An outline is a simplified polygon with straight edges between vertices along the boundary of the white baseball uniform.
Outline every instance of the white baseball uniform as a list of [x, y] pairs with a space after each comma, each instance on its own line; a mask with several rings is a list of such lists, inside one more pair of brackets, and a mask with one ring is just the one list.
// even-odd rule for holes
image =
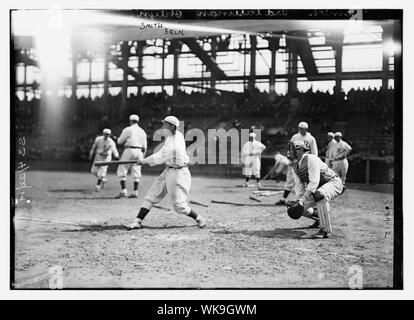
[[175, 134], [167, 137], [163, 146], [159, 151], [142, 160], [142, 163], [148, 164], [152, 166], [164, 164], [167, 165], [165, 169], [151, 187], [148, 192], [144, 200], [142, 207], [150, 210], [154, 204], [159, 203], [168, 193], [173, 204], [174, 210], [178, 213], [187, 215], [192, 211], [188, 205], [187, 200], [189, 195], [191, 184], [191, 175], [187, 165], [189, 160], [186, 150], [185, 138], [181, 132], [176, 131]]
[[340, 140], [340, 141], [336, 143], [333, 149], [333, 156], [332, 160], [333, 160], [332, 168], [338, 175], [341, 179], [343, 184], [345, 184], [347, 172], [348, 172], [348, 168], [349, 166], [347, 158], [345, 157], [345, 153], [352, 150], [352, 149], [349, 145], [349, 144], [342, 140]]
[[[90, 151], [90, 158], [95, 154], [94, 161], [106, 161], [110, 161], [112, 154], [116, 157], [119, 157], [118, 151], [115, 143], [109, 136], [105, 141], [104, 136], [98, 136], [95, 140], [93, 145]], [[98, 167], [93, 164], [91, 170], [94, 175], [100, 179], [104, 179], [107, 172], [108, 166], [102, 166]]]
[[243, 168], [243, 175], [248, 177], [253, 176], [260, 179], [261, 163], [261, 154], [266, 148], [262, 143], [256, 140], [252, 140], [254, 141], [249, 141], [245, 143], [242, 149], [242, 155], [244, 167]]
[[[300, 141], [304, 143], [310, 151], [311, 154], [318, 155], [318, 150], [316, 140], [308, 131], [305, 136], [302, 136], [299, 132], [294, 135], [293, 135], [290, 141], [295, 142]], [[286, 180], [285, 189], [289, 191], [293, 189], [294, 185], [295, 185], [293, 175], [293, 171], [292, 166], [289, 166], [287, 172]]]
[[328, 143], [326, 151], [325, 163], [329, 166], [328, 167], [332, 168], [332, 164], [331, 160], [333, 160], [334, 156], [334, 150], [336, 143], [337, 143], [335, 139], [333, 139]]
[[281, 154], [277, 154], [274, 156], [275, 162], [275, 174], [279, 174], [287, 170], [288, 167], [290, 163], [290, 160], [285, 156]]
[[[137, 124], [134, 124], [124, 129], [123, 130], [117, 142], [125, 148], [123, 152], [120, 160], [141, 160], [144, 156], [142, 148], [147, 150], [147, 136], [144, 130]], [[122, 164], [118, 166], [117, 175], [121, 180], [125, 180], [129, 170], [131, 170], [131, 172], [134, 182], [139, 182], [141, 177], [141, 166], [134, 164]]]
[[[341, 180], [335, 172], [331, 169], [318, 157], [312, 154], [305, 154], [299, 161], [293, 164], [293, 174], [295, 182], [295, 191], [297, 198], [303, 202], [305, 211], [312, 208], [316, 205], [318, 210], [318, 214], [322, 228], [329, 232], [332, 232], [330, 218], [330, 207], [329, 202], [341, 194], [343, 187]], [[315, 192], [319, 193], [319, 198], [315, 201]]]

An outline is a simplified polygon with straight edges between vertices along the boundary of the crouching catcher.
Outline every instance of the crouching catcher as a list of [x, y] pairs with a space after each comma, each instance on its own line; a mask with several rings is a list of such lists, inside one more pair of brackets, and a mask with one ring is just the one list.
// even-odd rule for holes
[[[334, 171], [330, 169], [318, 156], [308, 153], [308, 149], [303, 142], [289, 142], [287, 155], [293, 164], [293, 173], [295, 184], [295, 191], [297, 200], [289, 203], [287, 211], [288, 215], [294, 219], [299, 219], [302, 215], [315, 221], [312, 227], [320, 227], [320, 230], [315, 234], [310, 236], [310, 238], [327, 238], [332, 234], [332, 230], [330, 212], [330, 202], [342, 193], [343, 186], [342, 181]], [[316, 205], [317, 211], [317, 215], [314, 214], [313, 209]]]

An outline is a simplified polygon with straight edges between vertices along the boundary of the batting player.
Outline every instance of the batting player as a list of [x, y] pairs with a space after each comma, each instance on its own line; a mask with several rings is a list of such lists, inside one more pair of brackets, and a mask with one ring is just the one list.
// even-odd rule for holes
[[243, 174], [246, 180], [244, 186], [248, 188], [248, 184], [250, 177], [255, 178], [258, 186], [260, 185], [261, 158], [261, 154], [266, 148], [260, 141], [255, 140], [256, 134], [253, 132], [249, 134], [249, 141], [245, 143], [242, 149], [243, 164], [244, 164], [243, 170]]
[[[117, 141], [117, 144], [125, 146], [120, 160], [142, 160], [147, 149], [147, 136], [144, 130], [138, 125], [139, 119], [138, 115], [134, 114], [129, 116], [130, 126], [124, 128], [120, 136]], [[119, 177], [121, 186], [121, 191], [118, 198], [127, 197], [128, 193], [126, 186], [126, 176], [130, 170], [133, 178], [133, 193], [129, 196], [132, 198], [138, 198], [138, 188], [141, 176], [141, 166], [137, 164], [119, 164], [117, 171], [117, 176]]]
[[165, 169], [151, 187], [146, 196], [136, 219], [130, 224], [126, 226], [129, 229], [138, 229], [142, 228], [142, 222], [154, 204], [159, 203], [168, 193], [173, 204], [174, 210], [178, 213], [186, 215], [194, 219], [199, 227], [202, 228], [206, 225], [205, 219], [193, 211], [188, 205], [187, 201], [191, 185], [191, 175], [188, 166], [189, 158], [187, 154], [185, 140], [183, 134], [176, 129], [179, 127], [179, 120], [173, 116], [167, 116], [163, 121], [163, 128], [168, 130], [169, 133], [162, 148], [157, 152], [146, 158], [138, 160], [138, 164], [154, 166], [157, 165], [166, 165]]
[[[318, 151], [317, 144], [315, 139], [308, 131], [308, 124], [305, 122], [300, 122], [298, 125], [298, 133], [292, 136], [290, 142], [303, 142], [305, 146], [309, 149], [311, 154], [318, 155]], [[294, 187], [293, 170], [291, 166], [289, 166], [287, 172], [285, 187], [285, 190], [281, 200], [275, 203], [277, 205], [286, 205], [286, 200], [290, 193]]]
[[330, 216], [330, 207], [329, 202], [341, 194], [343, 186], [342, 182], [336, 173], [332, 170], [317, 156], [308, 152], [308, 148], [303, 142], [297, 141], [295, 142], [289, 142], [288, 149], [288, 158], [292, 161], [293, 173], [295, 184], [295, 191], [297, 200], [289, 205], [287, 211], [289, 216], [294, 219], [298, 219], [303, 215], [309, 218], [314, 218], [309, 215], [308, 209], [312, 211], [314, 206], [316, 205], [319, 218], [317, 224], [320, 224], [320, 230], [310, 238], [327, 238], [332, 234], [332, 230]]
[[347, 158], [352, 149], [349, 144], [342, 140], [342, 136], [341, 132], [336, 132], [334, 136], [336, 143], [333, 149], [332, 162], [332, 168], [335, 173], [338, 174], [341, 179], [344, 186], [345, 186], [346, 177], [348, 170], [349, 165]]
[[328, 132], [327, 135], [327, 139], [328, 143], [326, 147], [325, 162], [328, 166], [330, 168], [332, 168], [333, 152], [336, 144], [336, 140], [334, 138], [334, 133], [332, 132]]
[[99, 192], [104, 185], [108, 166], [95, 166], [95, 161], [110, 161], [112, 154], [117, 161], [119, 159], [119, 155], [116, 146], [115, 142], [110, 138], [111, 130], [106, 127], [103, 131], [103, 135], [96, 138], [90, 152], [89, 160], [94, 162], [90, 171], [98, 178], [96, 187], [96, 191]]

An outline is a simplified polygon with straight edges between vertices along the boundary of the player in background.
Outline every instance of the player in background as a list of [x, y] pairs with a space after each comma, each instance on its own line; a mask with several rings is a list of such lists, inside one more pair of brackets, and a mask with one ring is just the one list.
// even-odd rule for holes
[[275, 160], [274, 167], [271, 169], [273, 173], [276, 180], [277, 182], [278, 180], [278, 178], [282, 175], [286, 175], [287, 173], [288, 167], [290, 163], [289, 159], [285, 156], [281, 154], [281, 153], [277, 151], [275, 154], [274, 158]]
[[103, 129], [103, 135], [96, 138], [90, 152], [89, 160], [94, 162], [90, 171], [98, 178], [95, 191], [99, 192], [103, 188], [106, 181], [106, 175], [108, 166], [102, 166], [98, 167], [94, 165], [95, 161], [110, 161], [113, 154], [114, 159], [118, 160], [119, 158], [118, 150], [117, 150], [115, 142], [110, 138], [111, 130], [107, 128]]
[[342, 140], [342, 136], [341, 132], [336, 132], [334, 136], [336, 143], [333, 149], [332, 164], [332, 168], [335, 173], [340, 177], [342, 182], [344, 186], [344, 192], [345, 190], [345, 183], [349, 165], [347, 158], [352, 149], [349, 144]]
[[[123, 130], [117, 141], [118, 144], [125, 146], [120, 160], [140, 160], [144, 158], [147, 147], [147, 136], [144, 130], [138, 125], [139, 119], [138, 115], [133, 114], [129, 116], [130, 126], [123, 129]], [[133, 193], [131, 193], [130, 198], [138, 198], [138, 188], [141, 176], [141, 166], [137, 164], [119, 164], [117, 171], [117, 175], [120, 180], [121, 187], [121, 191], [118, 198], [127, 197], [128, 193], [126, 186], [126, 178], [129, 170], [133, 178]]]
[[327, 238], [332, 234], [332, 230], [330, 216], [330, 207], [329, 202], [341, 194], [343, 186], [341, 180], [336, 173], [332, 170], [317, 156], [308, 152], [308, 147], [300, 140], [295, 142], [289, 142], [288, 149], [288, 157], [292, 162], [293, 174], [295, 182], [295, 187], [296, 201], [290, 203], [288, 207], [288, 215], [294, 219], [298, 219], [303, 215], [308, 218], [308, 210], [313, 211], [313, 207], [316, 205], [319, 219], [317, 223], [320, 224], [320, 230], [310, 238]]
[[142, 228], [142, 222], [154, 204], [159, 203], [168, 193], [172, 201], [174, 209], [177, 213], [186, 215], [194, 219], [199, 227], [202, 228], [206, 225], [205, 219], [196, 213], [189, 207], [187, 202], [190, 191], [191, 183], [191, 175], [188, 166], [189, 158], [186, 151], [186, 146], [184, 137], [182, 133], [178, 131], [179, 121], [175, 116], [167, 116], [163, 121], [163, 129], [168, 129], [168, 135], [162, 148], [157, 152], [146, 158], [138, 160], [138, 164], [154, 166], [157, 165], [166, 165], [165, 169], [151, 187], [148, 191], [140, 210], [135, 220], [130, 224], [126, 226], [129, 230]]
[[326, 147], [325, 162], [328, 166], [330, 168], [332, 168], [332, 164], [333, 154], [334, 148], [336, 144], [336, 140], [334, 138], [334, 133], [332, 132], [328, 132], [327, 135], [327, 140], [328, 142]]
[[257, 183], [258, 188], [260, 185], [261, 157], [262, 152], [267, 148], [260, 142], [256, 140], [255, 141], [256, 135], [253, 131], [249, 135], [249, 141], [245, 143], [242, 149], [243, 170], [243, 174], [245, 177], [245, 182], [244, 186], [247, 187], [250, 185], [248, 183], [250, 178], [255, 178]]
[[[318, 155], [318, 150], [316, 140], [308, 131], [308, 124], [305, 122], [300, 122], [298, 125], [298, 133], [292, 136], [290, 142], [303, 142], [305, 146], [309, 149], [311, 154]], [[279, 201], [274, 204], [278, 205], [286, 205], [287, 198], [294, 187], [293, 169], [289, 165], [287, 172], [284, 195], [282, 197]]]

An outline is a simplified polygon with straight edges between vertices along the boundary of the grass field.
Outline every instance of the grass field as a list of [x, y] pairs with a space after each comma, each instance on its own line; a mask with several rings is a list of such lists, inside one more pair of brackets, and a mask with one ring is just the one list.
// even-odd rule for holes
[[[27, 185], [34, 186], [26, 192], [31, 201], [17, 204], [15, 212], [15, 285], [19, 288], [48, 288], [49, 267], [60, 266], [63, 270], [63, 288], [249, 288], [347, 288], [352, 274], [352, 265], [362, 269], [363, 287], [392, 287], [393, 261], [393, 221], [386, 222], [385, 200], [393, 201], [392, 194], [350, 189], [332, 203], [334, 237], [322, 240], [305, 240], [300, 237], [315, 230], [305, 228], [312, 222], [304, 218], [292, 220], [286, 215], [286, 208], [271, 205], [281, 196], [263, 197], [261, 203], [250, 200], [249, 195], [256, 188], [239, 188], [240, 180], [193, 177], [191, 199], [208, 204], [208, 208], [192, 204], [193, 209], [207, 218], [208, 226], [199, 230], [190, 218], [159, 208], [153, 208], [144, 222], [145, 229], [128, 231], [122, 226], [135, 218], [144, 195], [156, 176], [145, 176], [140, 186], [140, 199], [113, 199], [119, 193], [119, 184], [115, 175], [110, 175], [104, 190], [98, 193], [94, 192], [95, 177], [88, 173], [32, 171], [26, 174]], [[239, 202], [249, 204], [245, 206], [211, 203], [211, 200]], [[170, 208], [169, 199], [164, 199], [159, 205]]]

